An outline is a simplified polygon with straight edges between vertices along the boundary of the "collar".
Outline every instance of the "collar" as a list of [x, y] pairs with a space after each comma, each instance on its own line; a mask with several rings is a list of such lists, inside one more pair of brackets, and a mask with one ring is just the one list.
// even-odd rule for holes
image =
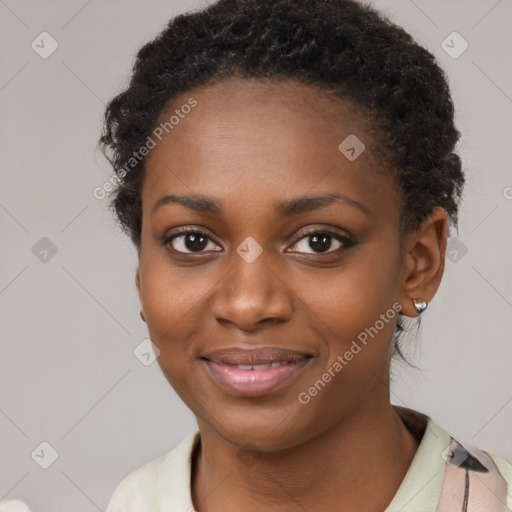
[[[441, 454], [450, 443], [450, 436], [443, 430], [428, 416], [413, 410], [392, 405], [413, 435], [421, 440], [416, 453], [403, 481], [385, 512], [436, 512], [442, 486], [445, 466]], [[168, 454], [160, 458], [160, 466], [157, 473], [157, 495], [159, 499], [158, 505], [166, 512], [181, 512], [194, 510], [191, 495], [191, 477], [192, 457], [200, 439], [200, 434], [198, 429], [186, 437]]]
[[385, 512], [397, 512], [401, 511], [414, 512], [433, 512], [437, 510], [443, 482], [445, 464], [441, 454], [451, 442], [450, 436], [433, 421], [429, 416], [413, 410], [393, 405], [393, 407], [400, 416], [413, 435], [418, 439], [423, 426], [424, 432], [414, 458], [399, 488]]

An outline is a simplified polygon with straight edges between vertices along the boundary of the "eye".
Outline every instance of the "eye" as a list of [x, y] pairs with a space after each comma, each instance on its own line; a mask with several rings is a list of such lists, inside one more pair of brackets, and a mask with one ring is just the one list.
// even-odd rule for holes
[[[317, 254], [332, 253], [338, 251], [343, 248], [347, 248], [356, 244], [346, 236], [340, 234], [329, 230], [323, 230], [317, 230], [308, 232], [296, 242], [292, 247], [299, 247], [299, 249], [291, 252], [307, 252], [307, 249], [311, 249], [313, 252], [308, 254]], [[333, 250], [329, 250], [333, 244], [333, 239], [335, 246]], [[308, 238], [310, 242], [306, 242]]]
[[[343, 248], [348, 248], [356, 244], [349, 238], [339, 233], [325, 229], [318, 229], [304, 234], [292, 247], [299, 247], [291, 252], [299, 252], [308, 253], [308, 249], [313, 250], [308, 254], [320, 254], [333, 253]], [[186, 254], [201, 253], [211, 251], [218, 252], [222, 250], [211, 238], [207, 233], [196, 228], [184, 228], [163, 240], [162, 245], [168, 246], [177, 253]]]
[[[178, 232], [168, 237], [163, 241], [163, 245], [169, 246], [176, 252], [185, 254], [202, 253], [208, 246], [208, 242], [210, 241], [212, 245], [217, 246], [211, 239], [207, 233], [197, 229], [183, 229]], [[210, 248], [210, 250], [217, 252], [222, 249], [214, 249]]]

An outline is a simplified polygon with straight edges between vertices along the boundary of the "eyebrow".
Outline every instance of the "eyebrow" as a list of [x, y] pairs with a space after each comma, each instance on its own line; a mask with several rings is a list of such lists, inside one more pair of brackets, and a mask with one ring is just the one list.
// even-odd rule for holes
[[[276, 214], [281, 217], [291, 216], [319, 209], [335, 202], [340, 201], [348, 205], [356, 208], [369, 215], [370, 211], [361, 203], [344, 195], [336, 193], [322, 195], [297, 197], [281, 201], [275, 204], [274, 209]], [[221, 201], [203, 196], [197, 195], [180, 196], [176, 195], [165, 195], [159, 199], [152, 208], [151, 215], [155, 214], [157, 210], [166, 205], [174, 204], [178, 204], [195, 211], [206, 214], [221, 215], [223, 203]]]

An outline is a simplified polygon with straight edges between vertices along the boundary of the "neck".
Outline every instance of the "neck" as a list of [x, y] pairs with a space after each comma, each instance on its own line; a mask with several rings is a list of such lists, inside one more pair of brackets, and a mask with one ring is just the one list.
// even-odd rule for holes
[[201, 435], [201, 444], [194, 462], [192, 478], [192, 495], [195, 508], [203, 512], [251, 510], [258, 510], [264, 501], [266, 511], [326, 510], [361, 511], [384, 510], [391, 501], [402, 481], [414, 457], [419, 443], [409, 431], [389, 401], [377, 410], [373, 407], [358, 411], [323, 433], [298, 446], [276, 452], [243, 453], [242, 449], [227, 443], [205, 424], [198, 421]]

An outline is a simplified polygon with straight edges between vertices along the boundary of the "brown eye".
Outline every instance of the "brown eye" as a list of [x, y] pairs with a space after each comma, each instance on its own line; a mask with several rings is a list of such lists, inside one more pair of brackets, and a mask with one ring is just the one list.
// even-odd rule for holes
[[[347, 248], [355, 244], [350, 239], [338, 233], [324, 230], [318, 230], [307, 233], [297, 241], [292, 247], [300, 247], [292, 252], [299, 252], [313, 254], [321, 254], [334, 252], [338, 251], [342, 248]], [[313, 252], [308, 252], [309, 249]]]
[[204, 251], [208, 248], [210, 241], [210, 246], [209, 250], [218, 251], [221, 249], [215, 249], [217, 246], [206, 233], [196, 230], [188, 230], [173, 235], [167, 238], [164, 242], [164, 244], [171, 247], [175, 251], [179, 253], [187, 254], [200, 253]]

